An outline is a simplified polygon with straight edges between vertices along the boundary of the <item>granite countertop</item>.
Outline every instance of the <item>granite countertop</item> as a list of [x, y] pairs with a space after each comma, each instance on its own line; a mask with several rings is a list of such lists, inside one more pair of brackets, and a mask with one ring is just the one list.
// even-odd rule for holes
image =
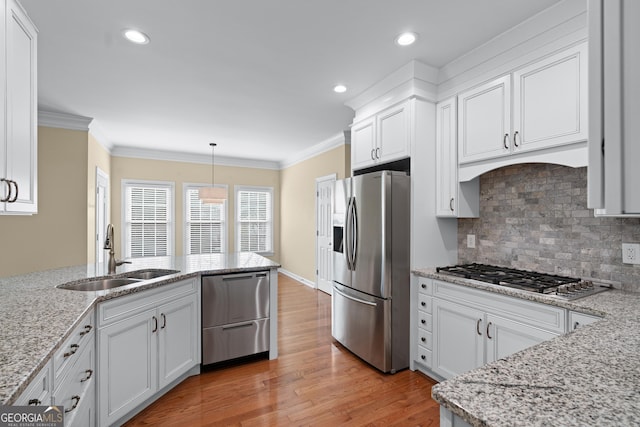
[[181, 257], [160, 257], [139, 259], [119, 267], [117, 277], [127, 272], [144, 269], [170, 269], [180, 271], [174, 274], [115, 289], [93, 292], [73, 291], [55, 288], [58, 285], [88, 278], [107, 276], [104, 266], [89, 265], [63, 268], [4, 278], [0, 278], [0, 404], [12, 404], [35, 375], [49, 360], [82, 319], [99, 302], [201, 275], [231, 273], [245, 271], [257, 271], [280, 267], [277, 263], [254, 253], [230, 253], [224, 254], [192, 255]]
[[605, 316], [602, 320], [438, 384], [432, 388], [432, 397], [444, 407], [474, 426], [623, 426], [640, 425], [640, 293], [612, 290], [570, 302], [561, 301], [551, 297], [496, 286], [438, 274], [432, 269], [413, 271], [419, 275], [555, 305], [586, 313]]

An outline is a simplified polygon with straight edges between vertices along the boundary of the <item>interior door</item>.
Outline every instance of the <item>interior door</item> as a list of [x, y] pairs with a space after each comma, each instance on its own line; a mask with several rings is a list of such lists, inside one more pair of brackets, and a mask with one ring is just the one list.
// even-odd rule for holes
[[96, 228], [95, 232], [96, 236], [95, 245], [95, 263], [106, 265], [108, 253], [104, 249], [105, 236], [107, 224], [109, 223], [109, 195], [108, 190], [109, 176], [99, 168], [96, 168], [96, 192], [95, 215], [95, 224]]
[[333, 175], [326, 177], [316, 179], [316, 285], [318, 289], [326, 293], [331, 294], [332, 290], [333, 250], [333, 227], [332, 223], [333, 205], [333, 193], [336, 176]]

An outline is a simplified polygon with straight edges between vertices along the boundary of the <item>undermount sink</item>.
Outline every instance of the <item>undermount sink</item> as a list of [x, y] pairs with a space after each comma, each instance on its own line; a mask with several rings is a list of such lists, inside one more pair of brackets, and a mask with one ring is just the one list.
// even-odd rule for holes
[[60, 285], [56, 286], [61, 289], [84, 291], [98, 291], [110, 289], [140, 282], [140, 280], [129, 278], [105, 278], [101, 279], [92, 279], [84, 281]]
[[178, 270], [151, 269], [147, 270], [140, 270], [127, 273], [124, 274], [126, 278], [144, 280], [148, 280], [168, 275], [178, 273]]
[[176, 270], [155, 269], [149, 269], [145, 270], [140, 270], [127, 273], [124, 273], [124, 277], [111, 278], [113, 277], [94, 279], [94, 278], [58, 285], [57, 288], [69, 290], [82, 291], [99, 291], [111, 289], [136, 283], [177, 273], [180, 271]]

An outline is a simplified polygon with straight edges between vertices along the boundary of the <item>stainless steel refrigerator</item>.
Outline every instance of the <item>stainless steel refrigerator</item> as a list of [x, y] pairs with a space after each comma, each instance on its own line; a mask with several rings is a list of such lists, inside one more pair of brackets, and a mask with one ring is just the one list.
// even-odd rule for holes
[[357, 176], [336, 182], [333, 221], [334, 244], [333, 249], [332, 337], [362, 359], [384, 372], [395, 372], [409, 366], [410, 245], [410, 177], [403, 172], [381, 171]]

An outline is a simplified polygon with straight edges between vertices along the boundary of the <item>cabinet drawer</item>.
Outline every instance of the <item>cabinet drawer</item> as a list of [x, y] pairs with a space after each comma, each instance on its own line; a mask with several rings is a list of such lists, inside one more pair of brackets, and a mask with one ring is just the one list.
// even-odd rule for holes
[[129, 295], [113, 299], [99, 304], [98, 309], [98, 327], [102, 327], [131, 317], [148, 309], [153, 308], [164, 302], [171, 301], [188, 294], [198, 292], [197, 280], [194, 278], [160, 286], [154, 289], [149, 289]]
[[52, 366], [51, 362], [47, 363], [33, 379], [25, 390], [15, 402], [14, 405], [18, 406], [37, 405], [50, 405], [51, 403]]
[[54, 383], [58, 384], [59, 381], [74, 364], [85, 347], [89, 345], [89, 341], [93, 342], [95, 325], [94, 318], [94, 313], [92, 310], [80, 323], [65, 342], [56, 352], [53, 357]]
[[567, 331], [570, 332], [579, 328], [595, 322], [602, 319], [599, 317], [573, 311], [569, 311], [568, 322], [568, 326]]
[[418, 289], [420, 293], [427, 295], [432, 295], [433, 293], [433, 284], [432, 280], [425, 278], [420, 278], [422, 277], [418, 278]]
[[421, 311], [419, 311], [418, 314], [418, 324], [419, 328], [421, 328], [427, 331], [432, 331], [432, 315]]
[[94, 400], [95, 353], [94, 348], [95, 342], [92, 338], [87, 344], [83, 351], [80, 352], [76, 363], [69, 371], [56, 387], [54, 394], [54, 399], [55, 405], [60, 405], [64, 406], [65, 412], [65, 425], [72, 425], [72, 420], [75, 416], [87, 404], [91, 404]]
[[419, 294], [418, 297], [418, 309], [427, 313], [432, 313], [432, 297], [421, 294]]
[[269, 350], [269, 318], [221, 326], [203, 329], [202, 334], [203, 359], [202, 364], [208, 364], [264, 352]]
[[432, 351], [424, 347], [419, 345], [418, 348], [418, 358], [417, 360], [422, 364], [429, 368], [433, 367], [432, 366]]
[[432, 342], [432, 333], [421, 328], [418, 328], [418, 343], [419, 345], [424, 347], [427, 349], [431, 350], [433, 349]]

